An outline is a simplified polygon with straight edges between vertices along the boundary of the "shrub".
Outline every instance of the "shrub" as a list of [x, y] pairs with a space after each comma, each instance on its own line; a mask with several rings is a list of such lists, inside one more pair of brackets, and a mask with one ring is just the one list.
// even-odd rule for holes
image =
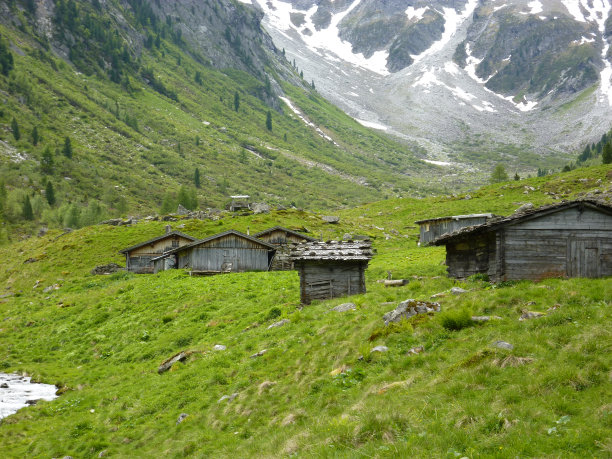
[[275, 307], [272, 307], [268, 312], [267, 317], [266, 315], [266, 320], [269, 320], [274, 319], [280, 316], [282, 312], [279, 308]]
[[440, 322], [443, 327], [448, 330], [452, 330], [456, 331], [473, 325], [472, 316], [472, 311], [467, 308], [463, 308], [459, 309], [446, 311], [440, 314], [439, 317]]

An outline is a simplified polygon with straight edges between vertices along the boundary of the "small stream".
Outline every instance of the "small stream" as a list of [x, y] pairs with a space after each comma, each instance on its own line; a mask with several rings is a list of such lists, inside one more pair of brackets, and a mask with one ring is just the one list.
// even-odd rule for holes
[[53, 385], [45, 384], [31, 383], [31, 378], [15, 374], [10, 374], [0, 373], [0, 419], [16, 413], [20, 409], [27, 406], [35, 404], [39, 399], [50, 401], [57, 398], [56, 392], [57, 388]]

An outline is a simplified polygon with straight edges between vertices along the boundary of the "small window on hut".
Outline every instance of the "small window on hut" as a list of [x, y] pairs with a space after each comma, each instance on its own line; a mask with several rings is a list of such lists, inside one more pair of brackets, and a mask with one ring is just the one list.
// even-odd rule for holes
[[177, 239], [173, 239], [172, 242], [172, 248], [178, 248], [179, 246], [179, 240]]

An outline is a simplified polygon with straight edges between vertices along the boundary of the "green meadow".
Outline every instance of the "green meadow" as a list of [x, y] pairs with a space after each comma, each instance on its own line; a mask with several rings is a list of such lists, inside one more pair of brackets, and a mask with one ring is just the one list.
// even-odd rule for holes
[[[419, 199], [391, 199], [341, 211], [339, 225], [325, 225], [318, 213], [290, 210], [247, 216], [224, 215], [219, 221], [180, 220], [171, 225], [199, 238], [232, 228], [253, 233], [274, 225], [303, 230], [323, 239], [341, 238], [345, 234], [370, 236], [377, 253], [366, 272], [368, 293], [300, 306], [297, 272], [236, 273], [211, 277], [192, 277], [180, 270], [151, 275], [135, 275], [123, 272], [97, 277], [88, 272], [97, 265], [123, 261], [117, 250], [163, 233], [165, 222], [142, 222], [128, 227], [90, 226], [67, 233], [58, 230], [0, 247], [3, 296], [0, 305], [0, 372], [28, 372], [35, 380], [57, 385], [61, 394], [56, 400], [25, 408], [0, 423], [0, 456], [5, 457], [337, 457], [577, 457], [609, 457], [612, 453], [611, 324], [612, 284], [609, 279], [551, 279], [537, 283], [527, 281], [491, 284], [478, 277], [459, 282], [446, 276], [443, 247], [418, 247], [415, 220], [449, 214], [492, 212], [507, 216], [523, 202], [550, 203], [550, 193], [571, 197], [610, 186], [609, 167], [600, 166], [552, 176], [489, 186], [466, 195]], [[408, 298], [440, 302], [442, 312], [417, 316], [386, 328], [381, 316]], [[161, 375], [156, 370], [163, 361], [185, 349], [191, 355]], [[387, 277], [387, 271], [410, 282], [399, 288], [386, 288], [376, 281]], [[355, 311], [335, 312], [332, 307], [350, 301], [356, 305]], [[519, 322], [523, 311], [543, 312], [543, 317]], [[476, 323], [468, 318], [485, 315], [499, 318]], [[495, 346], [497, 340], [513, 344], [511, 351]], [[453, 296], [451, 287], [461, 287], [468, 292]], [[281, 327], [267, 328], [284, 318], [290, 321]], [[388, 352], [372, 352], [379, 344], [388, 347]], [[57, 284], [58, 288], [44, 293], [43, 288]], [[227, 347], [222, 352], [212, 349], [219, 344]]]

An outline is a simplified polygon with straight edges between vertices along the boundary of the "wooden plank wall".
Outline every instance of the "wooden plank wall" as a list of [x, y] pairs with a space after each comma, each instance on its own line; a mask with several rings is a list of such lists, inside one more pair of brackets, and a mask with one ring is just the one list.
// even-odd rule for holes
[[172, 240], [178, 240], [178, 248], [188, 244], [192, 242], [191, 240], [181, 237], [177, 235], [172, 236], [167, 238], [145, 246], [130, 251], [130, 256], [156, 255], [160, 255], [167, 251], [177, 247], [172, 245]]
[[482, 273], [491, 275], [490, 271], [491, 261], [494, 261], [496, 256], [496, 241], [495, 234], [488, 233], [474, 236], [470, 239], [466, 239], [462, 241], [447, 244], [446, 249], [446, 259], [447, 269], [449, 276], [459, 278], [465, 278], [478, 273]]
[[300, 276], [301, 298], [302, 303], [307, 304], [316, 299], [321, 300], [362, 293], [366, 292], [365, 283], [365, 277], [364, 273], [367, 263], [361, 262], [311, 262], [297, 261], [296, 263]]
[[182, 257], [185, 263], [188, 262], [191, 269], [201, 271], [221, 271], [224, 264], [232, 263], [231, 272], [259, 271], [268, 271], [268, 250], [264, 249], [228, 247], [227, 248], [207, 247], [198, 247], [188, 250], [189, 257]]

